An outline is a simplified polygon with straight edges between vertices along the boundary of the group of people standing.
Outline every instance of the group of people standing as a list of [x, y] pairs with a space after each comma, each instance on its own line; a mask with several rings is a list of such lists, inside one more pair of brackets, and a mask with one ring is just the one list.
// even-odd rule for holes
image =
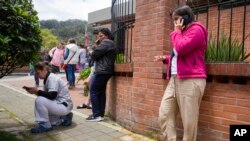
[[[47, 62], [50, 64], [51, 68], [51, 72], [56, 74], [60, 72], [63, 68], [64, 69], [69, 86], [69, 90], [75, 87], [75, 74], [74, 74], [76, 70], [80, 71], [84, 69], [85, 69], [87, 60], [87, 56], [86, 48], [81, 43], [78, 47], [74, 38], [68, 40], [68, 44], [66, 45], [62, 42], [58, 42], [56, 46], [49, 50], [44, 49], [40, 54], [39, 62]], [[34, 73], [35, 82], [36, 87], [39, 87], [39, 79], [37, 75], [34, 72], [34, 62], [33, 62], [29, 64], [30, 70], [30, 74], [33, 75]]]
[[[171, 14], [175, 29], [170, 35], [173, 47], [172, 53], [168, 55], [162, 55], [154, 56], [154, 61], [161, 61], [164, 63], [168, 64], [167, 79], [169, 79], [168, 85], [164, 93], [159, 110], [159, 117], [160, 127], [165, 141], [173, 141], [177, 140], [176, 125], [176, 117], [179, 111], [183, 122], [184, 133], [182, 141], [196, 141], [199, 112], [199, 108], [206, 84], [206, 71], [204, 57], [207, 44], [207, 37], [208, 33], [205, 27], [200, 23], [195, 21], [194, 14], [191, 8], [187, 6], [183, 6], [174, 10]], [[44, 79], [45, 86], [43, 91], [36, 88], [26, 87], [25, 88], [29, 93], [38, 95], [35, 106], [36, 121], [39, 121], [39, 126], [31, 129], [31, 132], [36, 133], [52, 130], [52, 125], [62, 125], [66, 126], [71, 125], [73, 115], [71, 111], [73, 106], [73, 104], [66, 86], [61, 79], [49, 71], [47, 67], [44, 63], [39, 63], [35, 65], [35, 70], [39, 77], [39, 78]], [[97, 39], [94, 46], [88, 49], [88, 51], [94, 66], [88, 82], [90, 86], [90, 100], [92, 103], [92, 114], [87, 117], [85, 121], [102, 121], [104, 117], [106, 101], [106, 86], [108, 81], [114, 72], [114, 65], [116, 54], [116, 48], [110, 30], [106, 28], [102, 28], [98, 30]], [[75, 40], [70, 39], [68, 44], [64, 50], [61, 43], [58, 45], [55, 51], [51, 50], [49, 54], [53, 54], [53, 59], [51, 60], [52, 68], [52, 72], [58, 72], [62, 60], [64, 60], [64, 64], [67, 64], [66, 71], [69, 88], [75, 86], [75, 78], [74, 74], [75, 66], [78, 61], [79, 52], [85, 52], [78, 50]], [[85, 68], [82, 64], [80, 67]]]

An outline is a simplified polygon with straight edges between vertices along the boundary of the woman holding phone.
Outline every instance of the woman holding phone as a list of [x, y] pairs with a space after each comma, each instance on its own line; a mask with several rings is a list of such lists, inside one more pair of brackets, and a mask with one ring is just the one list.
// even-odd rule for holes
[[44, 79], [44, 90], [39, 90], [35, 87], [29, 87], [25, 86], [23, 87], [28, 93], [36, 95], [37, 97], [35, 101], [35, 121], [39, 124], [35, 127], [31, 128], [31, 132], [34, 133], [40, 133], [52, 130], [52, 126], [54, 125], [56, 126], [60, 125], [65, 126], [70, 126], [72, 123], [73, 114], [71, 111], [73, 108], [73, 104], [70, 96], [69, 93], [66, 82], [65, 82], [59, 77], [53, 73], [50, 73], [50, 69], [47, 62], [40, 62], [35, 65], [35, 72], [38, 76], [40, 79]]
[[161, 130], [163, 134], [164, 140], [169, 140], [173, 141], [177, 140], [176, 125], [176, 117], [179, 112], [183, 123], [184, 132], [183, 141], [196, 141], [197, 131], [199, 112], [199, 108], [205, 88], [206, 84], [206, 69], [204, 59], [207, 43], [207, 36], [208, 34], [206, 28], [200, 23], [194, 21], [194, 14], [192, 10], [189, 6], [183, 6], [174, 10], [171, 14], [173, 20], [174, 26], [174, 30], [170, 35], [173, 47], [172, 55], [162, 55], [154, 57], [154, 61], [162, 61], [167, 64], [168, 64], [167, 79], [169, 79], [168, 85], [164, 93], [159, 110], [159, 119]]

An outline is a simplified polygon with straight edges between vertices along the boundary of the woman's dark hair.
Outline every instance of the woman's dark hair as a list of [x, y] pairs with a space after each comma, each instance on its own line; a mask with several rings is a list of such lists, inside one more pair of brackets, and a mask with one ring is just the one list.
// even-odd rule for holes
[[72, 38], [70, 38], [69, 41], [69, 43], [76, 43], [76, 40]]
[[114, 39], [113, 35], [112, 35], [110, 30], [107, 28], [103, 28], [99, 29], [99, 31], [100, 32], [106, 36], [109, 38], [107, 39], [113, 40], [114, 40]]
[[192, 10], [189, 6], [185, 5], [186, 6], [182, 6], [177, 8], [170, 13], [171, 18], [174, 14], [175, 15], [182, 16], [184, 20], [184, 25], [186, 26], [195, 20], [193, 11]]
[[79, 43], [80, 48], [85, 48], [85, 45], [81, 43], [80, 45]]
[[39, 63], [35, 64], [35, 67], [34, 65], [35, 70], [43, 70], [45, 67], [49, 72], [51, 68], [50, 67], [49, 62], [45, 61], [46, 62], [37, 62]]
[[94, 29], [92, 33], [92, 34], [97, 35], [98, 35], [99, 31], [99, 29]]

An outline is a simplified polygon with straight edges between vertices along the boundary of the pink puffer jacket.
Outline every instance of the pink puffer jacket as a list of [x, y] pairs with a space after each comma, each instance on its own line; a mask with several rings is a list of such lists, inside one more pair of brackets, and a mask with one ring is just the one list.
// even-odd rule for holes
[[[208, 33], [206, 29], [201, 23], [197, 22], [193, 22], [186, 28], [184, 32], [179, 31], [181, 30], [176, 30], [174, 31], [170, 34], [172, 43], [178, 55], [177, 60], [177, 78], [181, 79], [190, 78], [206, 78], [206, 68], [204, 58], [205, 53], [207, 44], [207, 39]], [[167, 79], [169, 79], [170, 73], [171, 63], [171, 59], [170, 55], [166, 55], [166, 59], [164, 63], [170, 64], [168, 66]]]

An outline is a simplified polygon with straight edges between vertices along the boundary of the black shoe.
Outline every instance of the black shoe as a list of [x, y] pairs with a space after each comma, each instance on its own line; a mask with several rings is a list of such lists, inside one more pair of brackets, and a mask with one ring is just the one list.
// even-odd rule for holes
[[70, 113], [65, 116], [64, 120], [61, 125], [64, 126], [70, 126], [72, 124], [73, 114], [71, 111]]
[[87, 108], [89, 107], [85, 104], [83, 104], [78, 106], [77, 105], [77, 109], [80, 109]]
[[87, 109], [92, 109], [92, 107], [91, 106], [87, 106]]

